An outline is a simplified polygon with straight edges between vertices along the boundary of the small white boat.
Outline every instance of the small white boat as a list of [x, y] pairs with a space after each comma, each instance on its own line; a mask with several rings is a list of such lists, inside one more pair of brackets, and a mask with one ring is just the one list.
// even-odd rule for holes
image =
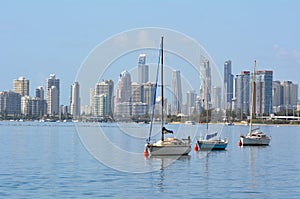
[[[154, 156], [179, 155], [177, 156], [187, 155], [191, 150], [191, 141], [189, 136], [187, 139], [178, 139], [174, 137], [171, 137], [165, 138], [165, 134], [172, 134], [173, 132], [172, 130], [168, 130], [163, 126], [165, 125], [164, 118], [164, 100], [161, 100], [162, 104], [161, 105], [161, 120], [160, 118], [162, 128], [161, 129], [161, 139], [158, 141], [153, 143], [152, 144], [150, 140], [151, 138], [152, 127], [154, 114], [154, 110], [156, 95], [157, 84], [158, 80], [159, 66], [158, 64], [154, 93], [152, 107], [152, 112], [150, 126], [149, 136], [145, 145], [144, 155], [147, 156], [149, 155]], [[161, 93], [162, 99], [164, 99], [163, 90], [163, 36], [161, 39], [160, 59], [161, 69]]]
[[254, 95], [254, 89], [255, 83], [254, 85], [256, 70], [256, 61], [254, 61], [254, 70], [252, 78], [252, 86], [251, 95], [250, 114], [250, 122], [249, 127], [250, 125], [249, 133], [246, 135], [242, 135], [240, 136], [240, 140], [238, 144], [241, 145], [246, 146], [246, 145], [250, 146], [269, 145], [271, 138], [261, 131], [259, 131], [259, 128], [253, 129], [252, 128], [253, 111]]
[[267, 135], [260, 131], [259, 132], [259, 128], [255, 129], [254, 129], [251, 135], [249, 134], [245, 136], [243, 135], [242, 134], [240, 138], [242, 146], [257, 145], [269, 145], [270, 141], [271, 141], [271, 137], [267, 136]]
[[193, 121], [185, 121], [185, 124], [191, 125], [195, 125], [195, 122]]
[[190, 138], [181, 140], [173, 137], [170, 137], [163, 140], [160, 140], [152, 144], [151, 143], [147, 144], [146, 145], [149, 151], [152, 156], [171, 155], [187, 155], [191, 150], [191, 142]]

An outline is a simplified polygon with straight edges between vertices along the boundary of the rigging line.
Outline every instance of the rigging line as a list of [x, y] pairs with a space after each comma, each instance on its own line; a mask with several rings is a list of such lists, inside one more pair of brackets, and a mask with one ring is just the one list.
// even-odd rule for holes
[[[147, 142], [150, 143], [151, 136], [152, 132], [152, 128], [154, 115], [154, 111], [156, 100], [156, 94], [158, 83], [159, 68], [160, 64], [161, 50], [159, 50], [158, 62], [157, 66], [156, 79], [154, 88], [154, 92], [152, 104], [151, 116], [150, 125], [149, 136]], [[162, 48], [161, 44], [160, 43], [160, 48]], [[150, 88], [151, 90], [151, 87]]]

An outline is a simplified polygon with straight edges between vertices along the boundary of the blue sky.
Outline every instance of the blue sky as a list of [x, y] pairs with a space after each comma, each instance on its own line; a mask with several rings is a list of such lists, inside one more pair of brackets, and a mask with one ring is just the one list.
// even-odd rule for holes
[[[115, 34], [135, 28], [150, 27], [159, 27], [172, 29], [183, 33], [197, 40], [208, 52], [222, 72], [223, 64], [228, 59], [232, 60], [233, 74], [237, 74], [244, 70], [252, 70], [253, 60], [256, 59], [258, 69], [270, 69], [274, 71], [274, 80], [290, 80], [299, 84], [300, 64], [300, 28], [298, 20], [300, 19], [300, 1], [181, 1], [167, 0], [162, 2], [158, 1], [75, 1], [10, 1], [0, 1], [0, 65], [1, 69], [0, 78], [0, 90], [8, 90], [13, 88], [12, 80], [22, 76], [30, 80], [30, 94], [34, 96], [34, 89], [40, 85], [45, 86], [45, 80], [51, 73], [55, 73], [61, 80], [61, 102], [67, 105], [70, 85], [74, 82], [79, 67], [94, 47]], [[131, 65], [138, 60], [131, 60], [134, 62], [125, 64]]]

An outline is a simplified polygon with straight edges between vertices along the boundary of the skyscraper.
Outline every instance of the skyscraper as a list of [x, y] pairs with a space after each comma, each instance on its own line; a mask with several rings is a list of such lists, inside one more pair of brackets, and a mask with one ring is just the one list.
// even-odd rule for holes
[[231, 110], [232, 108], [233, 90], [233, 76], [231, 70], [232, 72], [231, 65], [231, 60], [227, 60], [229, 61], [225, 61], [224, 66], [224, 109], [227, 110]]
[[254, 104], [254, 113], [258, 115], [266, 114], [270, 114], [272, 111], [272, 89], [273, 75], [273, 71], [269, 70], [257, 70], [255, 76], [255, 82], [254, 87], [255, 85], [254, 92], [255, 97]]
[[59, 113], [59, 102], [58, 100], [59, 92], [56, 86], [50, 86], [52, 87], [47, 90], [47, 113], [51, 115], [58, 115]]
[[105, 94], [106, 96], [105, 102], [107, 102], [107, 107], [105, 107], [105, 111], [102, 113], [104, 113], [111, 116], [113, 115], [113, 100], [114, 84], [113, 80], [104, 80], [101, 82], [96, 84], [95, 89], [95, 95], [100, 95]]
[[205, 59], [200, 66], [200, 82], [201, 80], [200, 89], [200, 98], [205, 101], [204, 106], [205, 109], [209, 109], [210, 108], [211, 100], [211, 88], [212, 90], [211, 81], [211, 69], [209, 64], [209, 60]]
[[248, 115], [250, 108], [249, 110], [250, 102], [250, 92], [251, 94], [250, 85], [250, 71], [242, 71], [241, 74], [237, 75], [236, 74], [235, 83], [235, 96], [236, 100], [235, 103], [236, 111], [241, 110], [240, 114], [244, 113], [242, 114]]
[[283, 100], [282, 104], [285, 106], [292, 106], [297, 105], [298, 93], [298, 85], [293, 83], [292, 81], [284, 81], [281, 83], [282, 87], [282, 92]]
[[115, 115], [118, 116], [127, 117], [131, 116], [131, 105], [132, 107], [131, 100], [132, 89], [131, 86], [131, 76], [129, 72], [127, 71], [123, 71], [120, 75], [118, 82], [116, 91], [115, 104]]
[[142, 84], [148, 82], [149, 80], [149, 67], [150, 66], [146, 65], [146, 55], [144, 54], [140, 54], [138, 60], [138, 83]]
[[44, 100], [44, 90], [42, 86], [38, 86], [40, 87], [36, 88], [35, 97], [40, 99], [43, 100]]
[[78, 82], [74, 82], [71, 86], [70, 92], [71, 90], [70, 97], [70, 112], [75, 118], [80, 116], [80, 93], [79, 84]]
[[108, 114], [108, 106], [109, 108], [108, 101], [108, 94], [101, 94], [97, 95], [94, 95], [94, 115], [97, 116], [107, 116]]
[[221, 89], [220, 87], [214, 86], [212, 92], [212, 108], [217, 109], [221, 109], [221, 98], [222, 100], [221, 93]]
[[[282, 91], [283, 89], [281, 84], [280, 81], [273, 81], [272, 88], [272, 98], [273, 106], [277, 107], [283, 104], [283, 91]], [[277, 112], [276, 110], [275, 112]]]
[[172, 110], [173, 114], [177, 115], [178, 114], [182, 112], [182, 91], [181, 78], [180, 71], [178, 70], [173, 70], [172, 73]]
[[37, 115], [39, 116], [43, 116], [47, 111], [47, 103], [44, 97], [44, 90], [42, 86], [38, 86], [40, 87], [36, 88], [35, 97], [34, 101], [40, 101], [38, 102], [34, 102], [32, 103], [36, 103], [38, 108], [35, 108], [37, 109], [32, 111], [34, 112], [38, 112]]
[[138, 103], [143, 101], [144, 99], [144, 86], [136, 82], [132, 82], [132, 103]]
[[13, 89], [15, 93], [19, 93], [22, 96], [29, 96], [29, 80], [27, 80], [23, 77], [19, 77], [18, 79], [13, 81]]
[[11, 91], [2, 91], [4, 92], [0, 92], [0, 113], [3, 115], [17, 115], [21, 113], [21, 95], [18, 93]]
[[187, 111], [188, 115], [191, 115], [193, 111], [194, 109], [195, 111], [196, 105], [195, 107], [196, 95], [195, 91], [187, 91], [186, 95], [187, 97]]
[[152, 83], [148, 82], [144, 84], [144, 97], [143, 102], [147, 104], [147, 107], [146, 107], [148, 115], [151, 115], [152, 110], [152, 106], [153, 100], [156, 100], [152, 98], [154, 98], [154, 89], [155, 85]]
[[60, 91], [60, 80], [56, 78], [55, 74], [50, 74], [50, 76], [47, 80], [46, 78], [46, 91], [47, 109], [47, 113], [53, 115], [59, 114], [59, 105], [60, 99], [59, 101]]

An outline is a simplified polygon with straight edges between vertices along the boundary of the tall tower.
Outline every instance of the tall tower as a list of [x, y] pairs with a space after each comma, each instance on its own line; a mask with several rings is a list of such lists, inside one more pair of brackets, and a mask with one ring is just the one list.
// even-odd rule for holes
[[104, 80], [101, 82], [96, 84], [95, 91], [95, 95], [101, 95], [103, 94], [107, 96], [102, 96], [101, 100], [103, 100], [100, 102], [106, 102], [101, 104], [107, 104], [107, 107], [105, 107], [103, 114], [106, 114], [112, 116], [113, 114], [113, 98], [114, 84], [113, 80]]
[[219, 109], [221, 108], [221, 88], [216, 86], [214, 86], [212, 92], [212, 108]]
[[280, 81], [273, 81], [272, 86], [272, 105], [277, 107], [283, 104], [283, 89], [281, 84]]
[[148, 82], [149, 80], [149, 67], [150, 66], [146, 65], [146, 54], [140, 54], [138, 60], [138, 83], [142, 84]]
[[255, 85], [254, 92], [255, 96], [254, 105], [254, 112], [258, 115], [266, 114], [270, 114], [272, 111], [272, 89], [273, 75], [273, 71], [269, 70], [257, 70], [255, 76], [255, 82], [254, 87]]
[[211, 70], [209, 62], [209, 60], [205, 59], [200, 66], [200, 77], [201, 81], [200, 90], [200, 98], [205, 101], [204, 105], [203, 105], [205, 109], [209, 109], [210, 108], [211, 100], [211, 93], [212, 95], [211, 88], [212, 90], [211, 81]]
[[40, 87], [36, 88], [35, 97], [40, 99], [43, 100], [44, 100], [44, 90], [42, 86], [38, 86]]
[[50, 74], [50, 76], [47, 80], [46, 78], [46, 94], [47, 106], [47, 110], [48, 114], [50, 114], [54, 115], [59, 114], [59, 108], [60, 84], [60, 80], [56, 78], [55, 74]]
[[22, 96], [29, 96], [29, 80], [27, 80], [23, 77], [19, 77], [18, 79], [13, 81], [13, 90], [15, 93], [19, 93]]
[[233, 76], [231, 70], [232, 72], [231, 65], [231, 60], [227, 60], [229, 61], [225, 61], [224, 66], [224, 109], [227, 110], [231, 110], [232, 108], [233, 90]]
[[131, 84], [132, 84], [131, 80], [131, 76], [129, 72], [127, 71], [123, 71], [120, 75], [118, 82], [116, 91], [115, 104], [115, 110], [116, 115], [123, 116], [128, 117], [126, 116], [131, 116], [131, 97], [132, 91]]
[[173, 114], [177, 114], [176, 115], [182, 112], [182, 91], [181, 78], [180, 71], [178, 70], [173, 70], [172, 73], [172, 106], [173, 111], [172, 109]]
[[196, 110], [196, 105], [195, 103], [196, 99], [196, 95], [195, 91], [187, 91], [186, 95], [187, 97], [187, 111], [188, 115], [191, 115], [192, 114], [192, 110]]
[[236, 74], [235, 85], [235, 91], [236, 105], [237, 109], [239, 109], [241, 110], [241, 114], [244, 113], [242, 114], [248, 115], [250, 106], [251, 95], [250, 94], [251, 90], [250, 89], [250, 71], [242, 71], [241, 74], [237, 75]]
[[152, 83], [148, 82], [144, 84], [144, 97], [143, 102], [147, 104], [147, 111], [145, 111], [149, 114], [147, 115], [151, 115], [152, 109], [153, 100], [156, 100], [152, 98], [154, 98], [154, 91], [155, 85]]
[[71, 90], [69, 91], [71, 91], [70, 100], [70, 112], [75, 118], [80, 116], [80, 89], [79, 84], [78, 82], [74, 82], [71, 86]]

